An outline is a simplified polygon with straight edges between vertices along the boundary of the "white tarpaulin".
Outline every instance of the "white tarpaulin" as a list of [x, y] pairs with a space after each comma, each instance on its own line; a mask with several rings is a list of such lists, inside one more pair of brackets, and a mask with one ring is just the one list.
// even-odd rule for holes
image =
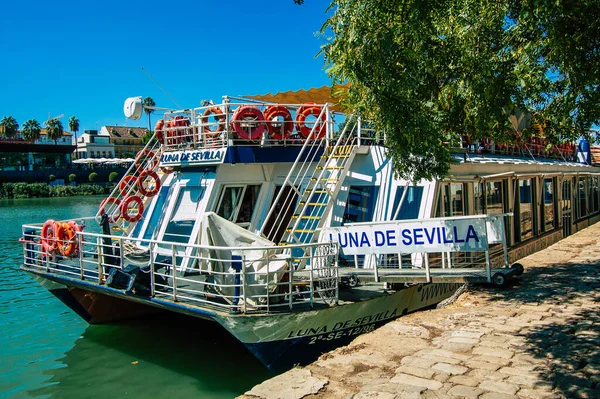
[[350, 255], [440, 252], [475, 251], [485, 251], [488, 247], [488, 232], [493, 233], [494, 242], [501, 242], [504, 238], [503, 220], [501, 216], [489, 221], [490, 227], [486, 221], [486, 216], [479, 217], [466, 217], [417, 220], [395, 221], [387, 223], [361, 223], [324, 229], [321, 236], [321, 241], [337, 241], [343, 254]]
[[[242, 262], [246, 269], [245, 275], [246, 279], [246, 297], [250, 298], [254, 295], [266, 295], [266, 286], [260, 286], [249, 287], [251, 285], [266, 284], [268, 275], [270, 284], [280, 282], [285, 273], [280, 272], [287, 270], [289, 263], [289, 256], [280, 253], [284, 250], [279, 248], [274, 243], [251, 232], [219, 216], [213, 212], [207, 212], [201, 221], [200, 236], [200, 245], [205, 246], [222, 248], [213, 248], [201, 249], [199, 255], [203, 258], [212, 260], [201, 262], [199, 266], [201, 270], [213, 273], [216, 285], [236, 285], [236, 272], [238, 281], [240, 277], [234, 266], [236, 262]], [[234, 294], [234, 287], [221, 287], [222, 294], [230, 296]], [[240, 257], [240, 261], [234, 261], [233, 256]], [[260, 249], [260, 247], [273, 247], [273, 249]], [[273, 291], [277, 286], [271, 285]], [[251, 299], [247, 299], [250, 305]]]

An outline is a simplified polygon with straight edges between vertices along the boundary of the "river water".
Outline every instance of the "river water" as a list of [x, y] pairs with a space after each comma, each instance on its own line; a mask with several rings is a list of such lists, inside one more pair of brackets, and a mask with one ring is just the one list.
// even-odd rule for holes
[[19, 269], [23, 255], [22, 246], [18, 241], [23, 223], [36, 223], [50, 219], [71, 219], [95, 214], [102, 197], [71, 197], [0, 201], [0, 398], [105, 398], [109, 397], [186, 399], [191, 398], [234, 398], [272, 375], [237, 341], [216, 325], [195, 319], [175, 317], [105, 325], [89, 325], [27, 275]]

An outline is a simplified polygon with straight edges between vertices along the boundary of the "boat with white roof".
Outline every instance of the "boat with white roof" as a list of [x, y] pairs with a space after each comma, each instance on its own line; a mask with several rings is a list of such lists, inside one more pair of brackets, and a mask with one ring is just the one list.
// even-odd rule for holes
[[[524, 270], [513, 261], [541, 249], [600, 219], [599, 168], [576, 162], [576, 146], [568, 143], [553, 147], [538, 138], [519, 145], [464, 140], [462, 148], [457, 149], [450, 176], [443, 180], [414, 182], [395, 177], [393, 161], [386, 155], [385, 133], [372, 131], [360, 118], [344, 116], [329, 103], [313, 104], [308, 90], [299, 104], [272, 99], [223, 97], [223, 103], [182, 110], [164, 110], [151, 139], [111, 194], [103, 201], [96, 215], [23, 225], [24, 269], [89, 323], [105, 323], [162, 311], [177, 312], [220, 324], [271, 369], [278, 370], [314, 360], [316, 356], [407, 313], [432, 306], [451, 296], [465, 282], [487, 282], [501, 285]], [[141, 98], [129, 98], [124, 111], [130, 119], [141, 117]]]

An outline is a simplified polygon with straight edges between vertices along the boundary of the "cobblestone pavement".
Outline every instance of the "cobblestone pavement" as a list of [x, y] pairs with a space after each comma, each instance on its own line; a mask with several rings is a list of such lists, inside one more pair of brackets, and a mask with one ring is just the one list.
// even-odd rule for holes
[[241, 398], [341, 398], [345, 399], [446, 398], [456, 397], [473, 398], [600, 398], [600, 222], [544, 250], [521, 260], [526, 273], [508, 288], [472, 287], [453, 304], [444, 308], [419, 312], [400, 318], [371, 333], [359, 337], [349, 345], [324, 355], [312, 364], [300, 369], [295, 369], [264, 382], [245, 394]]

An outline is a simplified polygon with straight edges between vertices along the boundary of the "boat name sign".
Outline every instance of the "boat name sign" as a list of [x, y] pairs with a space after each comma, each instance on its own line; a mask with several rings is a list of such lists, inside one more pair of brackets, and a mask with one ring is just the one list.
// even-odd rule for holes
[[226, 150], [226, 148], [219, 148], [217, 149], [194, 150], [186, 151], [180, 151], [168, 152], [161, 155], [160, 164], [163, 166], [196, 165], [210, 165], [223, 163]]
[[486, 227], [486, 221], [482, 218], [477, 219], [440, 219], [401, 221], [386, 223], [363, 223], [354, 225], [335, 227], [324, 229], [321, 237], [321, 241], [337, 241], [343, 254], [348, 255], [407, 253], [440, 252], [473, 251], [485, 251], [488, 247]]

